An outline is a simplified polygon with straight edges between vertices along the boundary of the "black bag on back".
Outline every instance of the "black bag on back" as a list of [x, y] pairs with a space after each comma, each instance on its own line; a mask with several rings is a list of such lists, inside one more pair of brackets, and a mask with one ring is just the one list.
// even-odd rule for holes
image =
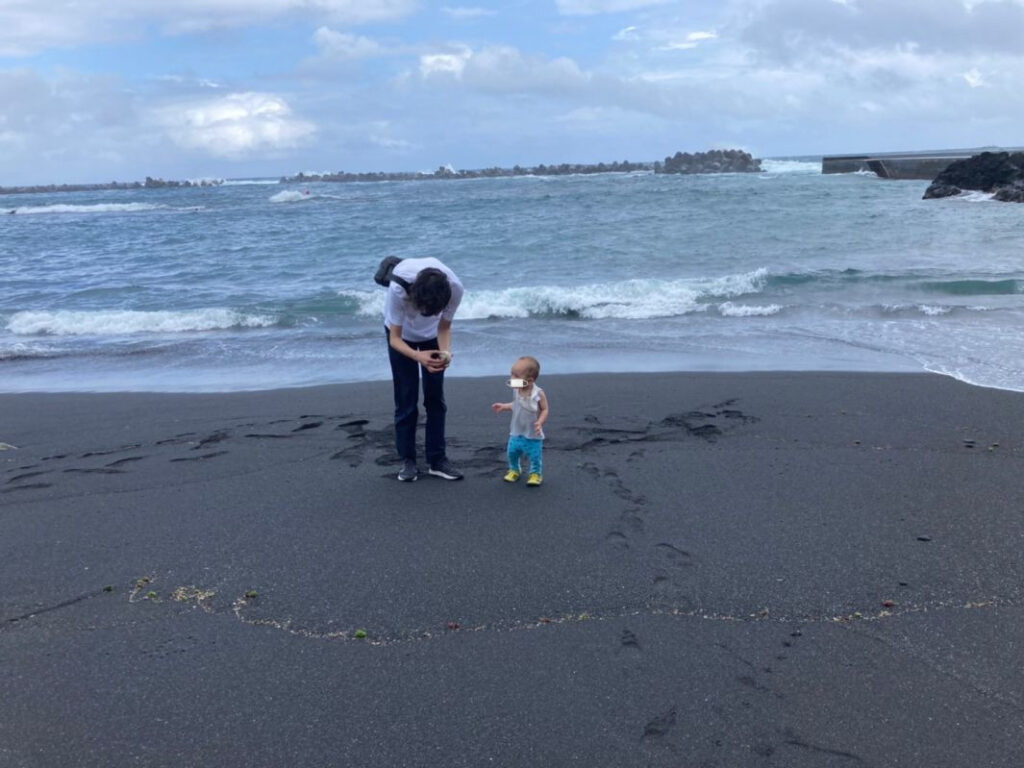
[[395, 256], [386, 256], [380, 263], [374, 276], [374, 281], [378, 284], [384, 287], [388, 287], [391, 282], [397, 283], [408, 293], [410, 285], [407, 281], [393, 274], [393, 270], [402, 259]]

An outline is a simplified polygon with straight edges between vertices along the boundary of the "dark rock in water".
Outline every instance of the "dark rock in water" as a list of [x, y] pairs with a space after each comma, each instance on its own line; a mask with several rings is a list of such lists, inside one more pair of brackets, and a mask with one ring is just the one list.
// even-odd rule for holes
[[730, 150], [712, 150], [707, 152], [689, 153], [676, 152], [674, 156], [665, 158], [664, 163], [655, 163], [654, 169], [655, 173], [699, 174], [714, 173], [761, 172], [760, 160], [753, 158], [748, 152], [732, 149]]
[[999, 188], [994, 195], [994, 199], [1004, 202], [1024, 202], [1024, 180], [1017, 180], [1010, 184]]
[[963, 190], [958, 186], [936, 182], [933, 182], [926, 191], [924, 198], [927, 199], [948, 197], [961, 194]]
[[1024, 202], [1024, 152], [984, 152], [969, 158], [953, 162], [935, 178], [924, 194], [924, 199], [940, 198], [956, 194], [963, 190], [975, 190], [995, 193], [995, 198], [1003, 201]]

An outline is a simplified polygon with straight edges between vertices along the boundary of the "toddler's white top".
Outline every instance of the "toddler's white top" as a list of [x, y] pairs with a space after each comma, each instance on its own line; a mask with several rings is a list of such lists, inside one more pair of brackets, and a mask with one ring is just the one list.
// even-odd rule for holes
[[534, 383], [531, 394], [523, 395], [519, 389], [514, 391], [512, 415], [510, 430], [510, 436], [522, 436], [535, 439], [544, 439], [543, 431], [539, 436], [534, 430], [534, 426], [539, 416], [540, 406], [541, 388]]

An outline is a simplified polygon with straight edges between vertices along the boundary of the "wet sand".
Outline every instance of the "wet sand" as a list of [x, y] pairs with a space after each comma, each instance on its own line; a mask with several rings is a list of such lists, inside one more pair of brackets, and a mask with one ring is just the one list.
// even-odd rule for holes
[[467, 473], [463, 482], [395, 480], [389, 382], [223, 395], [0, 395], [0, 462], [0, 766], [756, 766], [1018, 766], [1024, 763], [1024, 440], [1024, 394], [976, 388], [940, 376], [908, 374], [760, 373], [541, 376], [552, 406], [541, 489], [502, 483], [508, 415], [492, 415], [489, 404], [506, 396], [502, 378], [449, 380], [449, 454]]

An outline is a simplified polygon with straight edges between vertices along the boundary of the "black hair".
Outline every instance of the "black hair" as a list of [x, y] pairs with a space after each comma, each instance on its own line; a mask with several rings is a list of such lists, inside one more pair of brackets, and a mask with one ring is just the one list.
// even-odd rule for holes
[[442, 270], [435, 268], [425, 268], [418, 273], [408, 290], [408, 295], [413, 304], [422, 315], [429, 316], [440, 314], [450, 302], [452, 293], [450, 284], [447, 276]]

